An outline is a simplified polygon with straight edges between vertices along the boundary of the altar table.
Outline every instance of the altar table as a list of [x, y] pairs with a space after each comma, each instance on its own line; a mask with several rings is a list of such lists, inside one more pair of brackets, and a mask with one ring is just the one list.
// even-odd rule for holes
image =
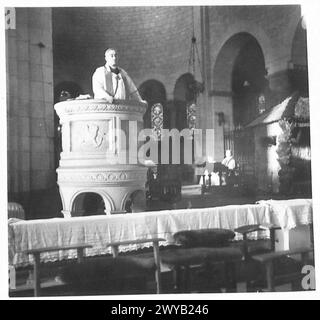
[[[9, 264], [15, 267], [25, 266], [33, 263], [33, 256], [23, 253], [24, 251], [47, 247], [72, 245], [76, 243], [86, 243], [93, 247], [84, 250], [84, 256], [93, 256], [111, 253], [111, 249], [106, 247], [107, 243], [133, 240], [138, 239], [164, 238], [162, 245], [168, 245], [174, 243], [173, 234], [183, 230], [217, 228], [234, 229], [241, 226], [251, 224], [276, 223], [286, 230], [302, 225], [306, 225], [312, 223], [312, 201], [308, 199], [295, 199], [295, 201], [287, 200], [282, 202], [272, 200], [261, 202], [259, 204], [237, 205], [210, 208], [170, 210], [136, 213], [63, 218], [59, 218], [19, 221], [9, 221]], [[49, 262], [76, 258], [77, 250], [66, 250], [68, 251], [48, 252], [41, 254], [41, 262]], [[119, 246], [119, 252], [135, 250], [149, 246], [149, 244]], [[252, 234], [253, 239], [269, 236], [265, 233]], [[241, 235], [237, 234], [236, 239], [241, 239]]]

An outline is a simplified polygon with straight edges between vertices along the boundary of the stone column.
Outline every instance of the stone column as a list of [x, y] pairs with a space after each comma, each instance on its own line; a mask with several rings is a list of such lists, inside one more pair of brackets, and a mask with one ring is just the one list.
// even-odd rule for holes
[[8, 127], [8, 183], [9, 199], [15, 199], [27, 206], [28, 194], [32, 191], [45, 189], [55, 185], [54, 173], [54, 149], [53, 138], [54, 134], [53, 121], [53, 76], [52, 41], [52, 27], [51, 8], [16, 8], [16, 29], [6, 30], [7, 65], [7, 89]]

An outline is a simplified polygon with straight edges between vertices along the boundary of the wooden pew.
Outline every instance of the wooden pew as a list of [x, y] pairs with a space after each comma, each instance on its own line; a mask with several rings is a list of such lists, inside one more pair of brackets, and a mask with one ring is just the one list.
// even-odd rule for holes
[[34, 296], [39, 296], [41, 287], [40, 284], [40, 254], [46, 252], [58, 251], [65, 250], [69, 250], [76, 249], [77, 251], [77, 259], [80, 264], [83, 260], [83, 253], [84, 249], [93, 247], [91, 246], [93, 245], [85, 244], [76, 244], [72, 245], [58, 246], [40, 248], [28, 250], [23, 251], [23, 253], [33, 255], [34, 261]]
[[[159, 242], [165, 241], [165, 239], [159, 238], [152, 238], [150, 239], [140, 239], [125, 241], [109, 243], [105, 246], [110, 247], [111, 247], [113, 257], [117, 259], [119, 252], [119, 246], [124, 245], [138, 244], [149, 243], [151, 242], [153, 247], [154, 260], [155, 272], [156, 290], [157, 294], [160, 294], [162, 290], [161, 281], [160, 257], [159, 248]], [[130, 258], [130, 255], [125, 258]], [[141, 259], [143, 259], [143, 256], [141, 256]]]
[[[261, 254], [255, 255], [251, 257], [254, 261], [258, 261], [264, 266], [266, 274], [267, 288], [268, 291], [275, 291], [275, 281], [276, 281], [274, 273], [274, 261], [282, 257], [294, 255], [301, 255], [302, 265], [306, 265], [308, 259], [309, 253], [313, 252], [313, 248], [309, 247], [304, 247], [300, 248], [297, 248], [290, 250], [279, 251]], [[286, 275], [287, 280], [292, 281], [296, 279], [301, 277], [301, 273], [292, 274]]]
[[[294, 255], [301, 255], [301, 260], [303, 265], [307, 264], [308, 254], [313, 252], [313, 247], [303, 247], [287, 250], [275, 251], [275, 245], [276, 239], [275, 234], [276, 230], [282, 229], [280, 227], [269, 223], [258, 225], [246, 225], [238, 228], [233, 231], [237, 232], [243, 235], [243, 240], [243, 248], [242, 248], [246, 263], [248, 263], [251, 261], [255, 261], [261, 264], [265, 271], [265, 277], [267, 284], [267, 291], [274, 291], [275, 287], [275, 282], [280, 280], [290, 282], [292, 282], [297, 279], [301, 278], [301, 273], [286, 274], [281, 276], [275, 277], [274, 262], [279, 259], [287, 256]], [[270, 245], [269, 252], [260, 253], [256, 254], [250, 254], [248, 250], [248, 240], [247, 235], [252, 232], [261, 231], [264, 230], [270, 230]], [[247, 288], [249, 284], [247, 280]], [[309, 227], [312, 228], [312, 223]], [[313, 233], [311, 230], [311, 234]]]

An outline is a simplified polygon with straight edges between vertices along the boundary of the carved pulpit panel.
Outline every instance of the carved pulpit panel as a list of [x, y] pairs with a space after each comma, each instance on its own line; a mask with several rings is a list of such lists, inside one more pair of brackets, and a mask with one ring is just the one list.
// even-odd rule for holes
[[110, 138], [112, 134], [112, 129], [111, 120], [106, 120], [102, 121], [79, 121], [71, 123], [71, 152], [105, 152], [110, 150]]

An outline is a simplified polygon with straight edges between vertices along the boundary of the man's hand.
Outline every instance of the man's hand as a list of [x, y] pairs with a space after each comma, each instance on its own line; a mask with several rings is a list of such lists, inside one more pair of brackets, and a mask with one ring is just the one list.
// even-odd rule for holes
[[108, 102], [106, 103], [111, 103], [109, 104], [113, 103], [113, 97], [108, 95], [107, 97], [106, 95], [104, 99]]

